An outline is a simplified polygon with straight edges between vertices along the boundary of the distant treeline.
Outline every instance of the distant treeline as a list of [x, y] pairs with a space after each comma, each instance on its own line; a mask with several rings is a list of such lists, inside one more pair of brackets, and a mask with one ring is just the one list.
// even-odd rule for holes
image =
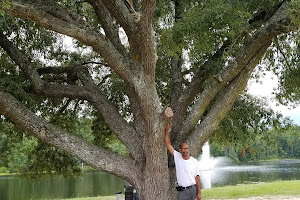
[[237, 162], [241, 162], [253, 160], [278, 159], [284, 159], [289, 158], [296, 159], [300, 159], [300, 127], [296, 125], [292, 125], [285, 129], [264, 131], [263, 133], [255, 135], [255, 137], [249, 137], [248, 141], [243, 140], [242, 142], [236, 141], [229, 143], [223, 144], [225, 143], [219, 144], [221, 142], [211, 141], [211, 156], [226, 156]]

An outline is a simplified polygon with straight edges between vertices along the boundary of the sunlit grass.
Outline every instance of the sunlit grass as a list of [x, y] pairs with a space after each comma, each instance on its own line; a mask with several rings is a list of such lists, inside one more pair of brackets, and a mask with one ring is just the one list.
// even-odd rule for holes
[[[234, 199], [246, 197], [251, 197], [277, 195], [287, 195], [291, 196], [295, 195], [300, 196], [300, 183], [299, 179], [294, 181], [280, 181], [268, 183], [248, 184], [235, 186], [231, 186], [219, 187], [208, 189], [202, 189], [202, 195], [203, 199]], [[43, 199], [46, 200], [114, 200], [117, 198], [114, 196], [100, 196], [96, 197], [75, 198], [67, 199]]]
[[233, 198], [252, 197], [270, 195], [300, 195], [300, 183], [299, 179], [294, 181], [280, 181], [267, 183], [249, 184], [234, 186], [219, 187], [210, 189], [207, 189], [203, 190], [203, 196], [207, 199], [226, 199]]
[[99, 196], [97, 197], [92, 197], [76, 198], [60, 199], [42, 199], [45, 200], [116, 200], [116, 197], [114, 196]]

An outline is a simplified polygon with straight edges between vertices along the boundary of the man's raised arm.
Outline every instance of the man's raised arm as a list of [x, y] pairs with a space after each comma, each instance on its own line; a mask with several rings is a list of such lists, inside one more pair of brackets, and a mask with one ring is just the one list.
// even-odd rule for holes
[[172, 125], [171, 121], [166, 127], [165, 132], [165, 140], [167, 148], [172, 155], [174, 156], [174, 149], [172, 145], [171, 144], [170, 138], [169, 135], [169, 131]]

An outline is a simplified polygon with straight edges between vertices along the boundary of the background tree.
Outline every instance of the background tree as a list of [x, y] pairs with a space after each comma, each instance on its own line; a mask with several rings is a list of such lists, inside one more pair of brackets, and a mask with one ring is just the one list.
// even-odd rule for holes
[[227, 156], [232, 160], [236, 162], [243, 162], [251, 160], [281, 159], [291, 158], [294, 159], [300, 159], [300, 142], [299, 144], [300, 137], [300, 133], [299, 126], [290, 124], [282, 128], [270, 128], [267, 130], [263, 130], [258, 134], [252, 134], [255, 132], [253, 129], [249, 129], [250, 134], [247, 134], [247, 138], [238, 139], [241, 137], [231, 138], [230, 142], [226, 141], [227, 142], [221, 141], [217, 134], [212, 138], [211, 143], [211, 154], [214, 156]]
[[[132, 183], [138, 191], [140, 199], [174, 199], [175, 194], [174, 167], [168, 157], [164, 142], [164, 129], [169, 120], [162, 112], [168, 104], [173, 108], [174, 113], [171, 137], [172, 143], [176, 146], [186, 140], [191, 146], [192, 155], [197, 155], [203, 143], [211, 137], [245, 87], [253, 71], [267, 54], [269, 68], [289, 72], [298, 68], [299, 45], [299, 1], [289, 1], [275, 0], [259, 1], [255, 0], [238, 2], [230, 0], [199, 1], [169, 0], [162, 1], [146, 0], [133, 0], [133, 8], [128, 9], [124, 0], [95, 0], [79, 1], [57, 0], [1, 0], [2, 11], [0, 40], [1, 52], [1, 75], [0, 108], [3, 120], [9, 119], [39, 140], [74, 156], [95, 168], [118, 176]], [[119, 154], [78, 134], [66, 123], [83, 114], [97, 120], [102, 130], [107, 130], [108, 137], [115, 135], [128, 149], [129, 155]], [[64, 52], [61, 35], [66, 35], [76, 39], [76, 53]], [[286, 61], [279, 69], [274, 59], [275, 52]], [[300, 99], [293, 95], [294, 102]], [[95, 133], [98, 139], [102, 132]], [[289, 91], [285, 84], [281, 86]], [[286, 92], [286, 96], [293, 93]]]

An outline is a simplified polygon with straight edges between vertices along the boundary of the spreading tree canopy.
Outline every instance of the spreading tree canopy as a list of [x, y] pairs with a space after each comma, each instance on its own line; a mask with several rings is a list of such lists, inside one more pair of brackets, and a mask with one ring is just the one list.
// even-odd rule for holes
[[[173, 110], [171, 137], [172, 144], [176, 147], [184, 141], [190, 144], [192, 155], [197, 156], [204, 142], [213, 135], [234, 104], [237, 99], [247, 105], [248, 98], [241, 96], [254, 69], [273, 70], [281, 79], [277, 97], [282, 103], [299, 102], [299, 73], [299, 50], [300, 4], [299, 0], [254, 0], [244, 1], [222, 0], [130, 0], [1, 0], [0, 35], [0, 108], [2, 124], [9, 120], [40, 141], [43, 145], [35, 145], [39, 150], [52, 153], [57, 160], [61, 160], [61, 153], [67, 153], [97, 169], [116, 175], [130, 182], [137, 189], [140, 199], [174, 199], [175, 191], [174, 165], [167, 155], [164, 140], [164, 129], [169, 120], [162, 111], [169, 105]], [[116, 138], [126, 146], [128, 154], [122, 154], [113, 151], [106, 145], [105, 138]], [[66, 36], [75, 39], [70, 49], [66, 48]], [[91, 131], [81, 127], [81, 123], [90, 123]], [[238, 122], [238, 113], [231, 114]], [[75, 162], [70, 158], [67, 163]]]

